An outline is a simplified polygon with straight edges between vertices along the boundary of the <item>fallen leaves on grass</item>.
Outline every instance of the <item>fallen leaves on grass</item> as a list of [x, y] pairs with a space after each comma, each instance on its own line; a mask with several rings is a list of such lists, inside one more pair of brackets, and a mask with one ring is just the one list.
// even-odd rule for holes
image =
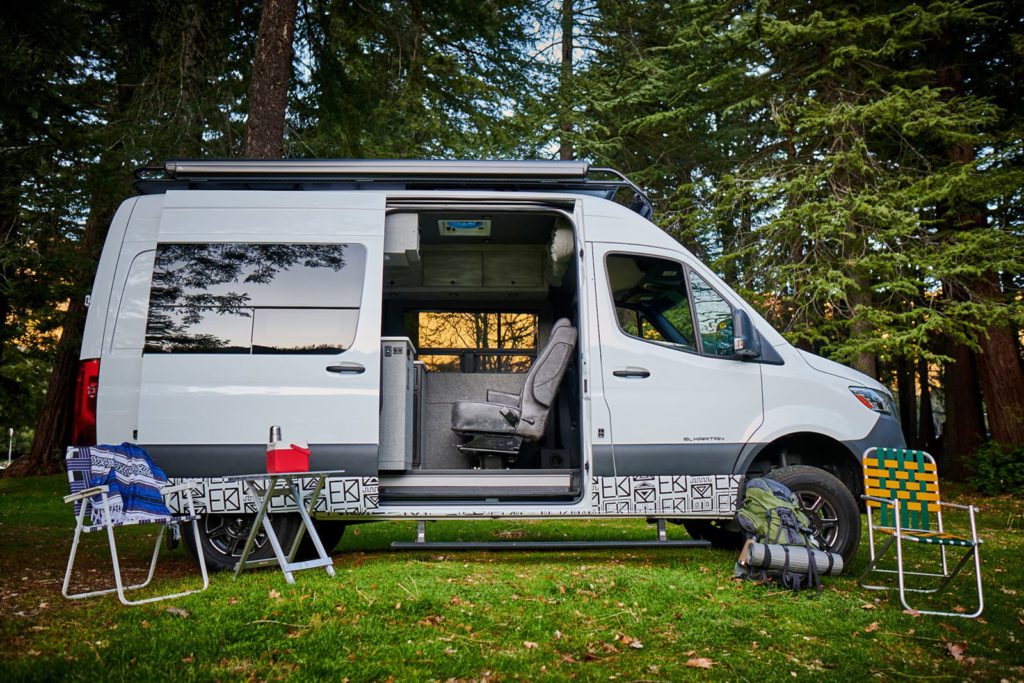
[[623, 644], [634, 649], [643, 649], [643, 643], [638, 639], [626, 634], [620, 634], [616, 637], [618, 641]]
[[165, 612], [169, 614], [183, 618], [187, 618], [191, 615], [189, 612], [181, 608], [170, 606], [165, 608]]
[[273, 600], [277, 600], [281, 598], [281, 594], [278, 590], [271, 589], [268, 593], [268, 598]]
[[523, 647], [529, 650], [535, 649], [538, 647], [538, 643], [531, 641], [523, 641]]
[[868, 610], [872, 610], [876, 609], [876, 605], [875, 605], [871, 603], [865, 603], [861, 605], [861, 609]]
[[685, 666], [691, 668], [706, 669], [710, 669], [715, 665], [712, 659], [705, 657], [692, 657], [686, 661]]
[[873, 622], [863, 629], [865, 633], [870, 633], [874, 632], [878, 630], [880, 626], [879, 622], [875, 621], [877, 622]]
[[964, 653], [967, 648], [967, 642], [956, 642], [946, 641], [946, 650], [956, 661], [961, 662], [965, 660]]
[[902, 612], [915, 618], [920, 617], [920, 613], [916, 610], [910, 609], [906, 609]]
[[438, 626], [444, 621], [444, 617], [439, 615], [430, 615], [420, 620], [416, 623], [423, 626]]

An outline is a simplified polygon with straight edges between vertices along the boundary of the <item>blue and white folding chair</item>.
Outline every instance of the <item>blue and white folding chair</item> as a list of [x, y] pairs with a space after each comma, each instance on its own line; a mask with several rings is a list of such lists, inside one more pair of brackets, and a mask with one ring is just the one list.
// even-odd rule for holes
[[[166, 476], [150, 462], [142, 449], [129, 444], [118, 446], [69, 448], [66, 461], [71, 495], [63, 497], [65, 502], [74, 504], [76, 527], [62, 589], [65, 598], [76, 599], [116, 592], [121, 602], [127, 605], [136, 605], [189, 595], [208, 588], [209, 581], [199, 536], [198, 523], [188, 483], [166, 486]], [[162, 541], [168, 526], [176, 534], [180, 525], [190, 522], [194, 533], [203, 583], [202, 588], [138, 600], [129, 600], [124, 593], [147, 586], [153, 578]], [[81, 534], [103, 530], [107, 532], [116, 587], [77, 593], [68, 593]], [[150, 523], [160, 525], [146, 579], [141, 583], [125, 586], [122, 578], [114, 531], [116, 527]], [[179, 491], [184, 493], [187, 514], [172, 514], [163, 503], [163, 496]]]

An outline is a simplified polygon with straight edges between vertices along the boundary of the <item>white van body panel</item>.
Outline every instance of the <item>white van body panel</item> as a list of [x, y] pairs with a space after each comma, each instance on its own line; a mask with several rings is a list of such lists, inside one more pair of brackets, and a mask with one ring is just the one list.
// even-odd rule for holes
[[[357, 331], [351, 347], [336, 356], [306, 355], [192, 354], [143, 354], [137, 440], [148, 445], [192, 443], [208, 445], [262, 443], [269, 425], [280, 425], [285, 434], [315, 444], [375, 444], [378, 440], [380, 353], [381, 270], [383, 261], [384, 196], [375, 193], [205, 191], [207, 192], [167, 192], [159, 228], [158, 242], [297, 243], [357, 243], [367, 250]], [[364, 366], [361, 374], [344, 374], [325, 371], [335, 360]]]
[[863, 407], [847, 387], [854, 383], [839, 381], [804, 365], [799, 358], [800, 351], [791, 347], [784, 366], [762, 365], [765, 413], [763, 426], [753, 435], [756, 442], [770, 442], [786, 434], [802, 432], [819, 433], [839, 441], [850, 441], [865, 437], [877, 423], [879, 414]]
[[117, 271], [121, 248], [136, 206], [144, 198], [131, 198], [122, 203], [112, 219], [102, 251], [90, 297], [80, 355], [80, 359], [100, 358], [114, 321], [117, 316], [118, 297], [114, 296], [114, 290], [123, 279]]

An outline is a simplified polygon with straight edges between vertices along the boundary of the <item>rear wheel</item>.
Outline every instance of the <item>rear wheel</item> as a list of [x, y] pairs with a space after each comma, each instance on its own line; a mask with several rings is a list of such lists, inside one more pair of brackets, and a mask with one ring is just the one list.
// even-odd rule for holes
[[[321, 541], [325, 551], [329, 554], [340, 541], [343, 536], [346, 526], [346, 522], [334, 520], [313, 520], [313, 524]], [[300, 559], [312, 559], [317, 556], [314, 544], [305, 533], [296, 556]]]
[[[244, 549], [255, 515], [243, 514], [207, 514], [198, 520], [200, 541], [207, 566], [211, 571], [222, 571], [233, 570]], [[299, 527], [300, 521], [297, 515], [286, 515], [275, 515], [270, 518], [282, 547], [287, 549]], [[257, 560], [273, 557], [273, 550], [265, 532], [261, 529], [255, 540], [248, 559]], [[182, 528], [182, 535], [193, 557], [198, 558], [195, 539], [190, 525]]]
[[856, 552], [860, 541], [861, 527], [860, 511], [854, 496], [838, 478], [820, 468], [807, 466], [787, 466], [772, 471], [766, 476], [787, 486], [796, 496], [802, 509], [809, 518], [816, 538], [823, 549], [840, 554], [847, 565]]

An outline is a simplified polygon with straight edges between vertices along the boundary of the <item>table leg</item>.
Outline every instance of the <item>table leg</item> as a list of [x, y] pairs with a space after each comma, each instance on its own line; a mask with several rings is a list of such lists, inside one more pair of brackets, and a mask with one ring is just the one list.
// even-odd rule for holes
[[234, 578], [237, 579], [241, 572], [245, 567], [248, 557], [252, 550], [256, 536], [257, 536], [262, 525], [263, 520], [265, 520], [271, 497], [270, 493], [276, 481], [274, 478], [268, 488], [266, 496], [261, 493], [257, 485], [249, 481], [245, 482], [247, 487], [254, 496], [260, 505], [257, 515], [253, 522], [242, 553], [235, 567]]
[[[312, 512], [323, 486], [324, 478], [322, 475], [310, 499], [308, 511], [303, 503], [299, 484], [294, 481], [291, 482], [294, 493], [298, 511], [303, 521], [303, 526], [309, 531], [309, 535], [315, 547], [320, 559], [326, 562], [330, 562], [329, 558], [315, 529], [313, 526], [310, 514]], [[332, 564], [328, 563], [325, 568], [329, 576], [335, 576], [335, 572]]]

